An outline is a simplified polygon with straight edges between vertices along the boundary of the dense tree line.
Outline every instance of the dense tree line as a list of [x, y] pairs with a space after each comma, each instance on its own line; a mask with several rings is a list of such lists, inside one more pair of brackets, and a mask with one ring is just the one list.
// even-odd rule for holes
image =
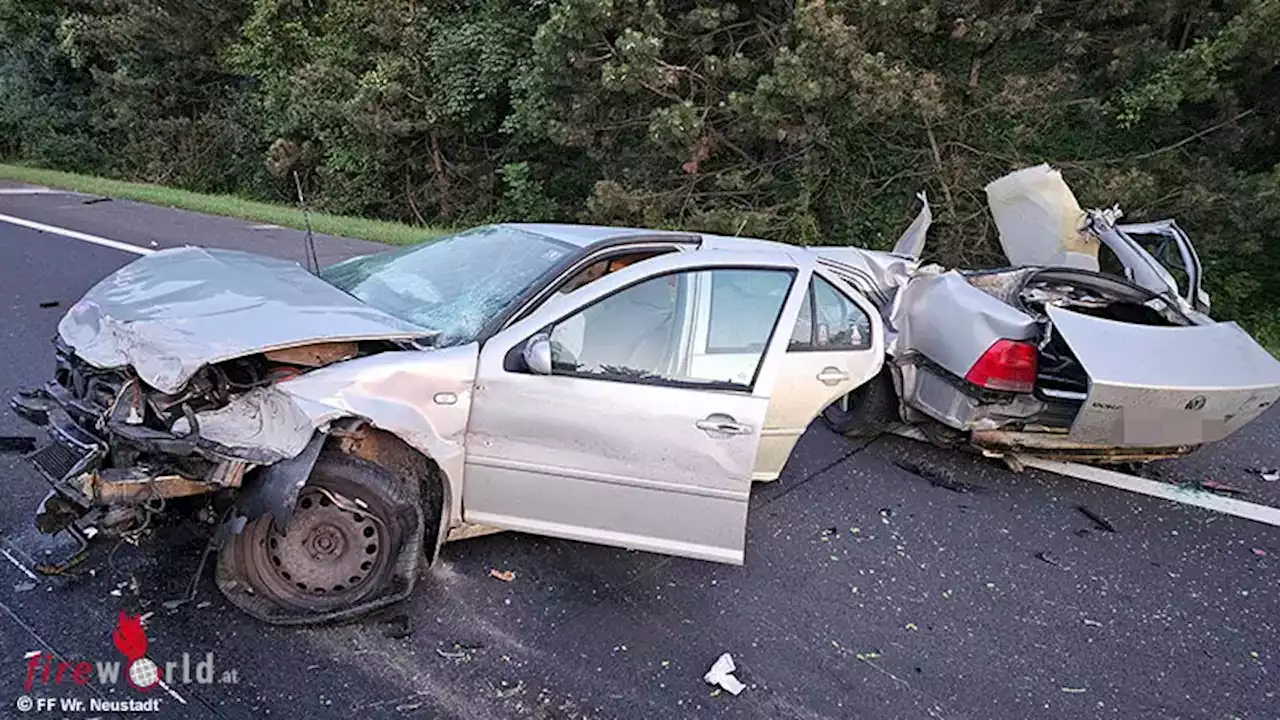
[[1207, 264], [1217, 314], [1242, 320], [1280, 346], [1276, 298], [1280, 290], [1280, 54], [1280, 0], [201, 0], [0, 0], [0, 156], [59, 168], [269, 199], [287, 200], [297, 170], [316, 204], [330, 211], [433, 224], [468, 224], [493, 219], [561, 219], [695, 228], [789, 240], [885, 246], [910, 219], [915, 191], [927, 188], [936, 208], [932, 253], [947, 263], [999, 262], [982, 191], [985, 182], [1017, 166], [1047, 161], [1061, 167], [1085, 206], [1120, 204], [1131, 220], [1176, 216], [1196, 239]]

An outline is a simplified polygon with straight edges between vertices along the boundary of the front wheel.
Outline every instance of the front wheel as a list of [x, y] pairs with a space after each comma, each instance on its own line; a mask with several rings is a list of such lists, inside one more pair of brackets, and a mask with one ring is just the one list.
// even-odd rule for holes
[[288, 525], [281, 529], [269, 514], [252, 521], [225, 543], [219, 554], [219, 574], [238, 579], [245, 587], [233, 587], [227, 598], [254, 616], [276, 622], [341, 613], [386, 594], [394, 578], [396, 562], [406, 538], [412, 535], [415, 514], [404, 511], [394, 476], [385, 469], [361, 459], [333, 452], [321, 456], [300, 492]]
[[838, 399], [823, 411], [822, 417], [826, 425], [835, 432], [854, 438], [871, 438], [879, 435], [898, 419], [898, 400], [889, 368], [886, 366], [879, 374], [866, 383]]

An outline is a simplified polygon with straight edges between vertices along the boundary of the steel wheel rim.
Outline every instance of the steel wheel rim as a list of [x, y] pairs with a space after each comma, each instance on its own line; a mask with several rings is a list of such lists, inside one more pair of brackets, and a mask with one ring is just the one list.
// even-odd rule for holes
[[391, 536], [385, 522], [370, 508], [318, 486], [307, 486], [301, 491], [286, 533], [281, 533], [275, 522], [256, 522], [249, 545], [252, 563], [263, 586], [281, 602], [298, 608], [320, 610], [353, 604], [374, 589], [391, 560]]

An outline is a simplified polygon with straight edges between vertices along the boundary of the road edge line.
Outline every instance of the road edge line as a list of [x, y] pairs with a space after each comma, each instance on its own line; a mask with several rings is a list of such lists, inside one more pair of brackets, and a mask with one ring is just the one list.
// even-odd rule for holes
[[[1190, 490], [1170, 483], [1160, 482], [1084, 464], [1054, 461], [1023, 454], [1009, 453], [1024, 466], [1034, 468], [1061, 476], [1090, 482], [1134, 493], [1196, 507], [1269, 525], [1280, 527], [1280, 508], [1221, 496], [1205, 491]], [[925, 443], [929, 442], [926, 436], [916, 428], [900, 427], [890, 432], [901, 437]]]
[[4, 214], [0, 214], [0, 221], [34, 230], [58, 235], [109, 248], [141, 255], [147, 255], [156, 251], [154, 250], [86, 233], [59, 227]]
[[1274, 526], [1280, 527], [1280, 508], [1245, 501], [1147, 479], [1101, 468], [1075, 463], [1067, 463], [1022, 455], [1017, 457], [1024, 465], [1053, 473], [1217, 512]]

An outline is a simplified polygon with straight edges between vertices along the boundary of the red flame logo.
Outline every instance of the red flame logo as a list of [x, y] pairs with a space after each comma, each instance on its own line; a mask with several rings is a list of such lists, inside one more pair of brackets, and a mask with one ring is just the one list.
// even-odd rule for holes
[[141, 620], [141, 616], [130, 617], [122, 610], [119, 616], [118, 624], [112, 635], [115, 646], [131, 661], [144, 657], [147, 651], [148, 641]]

